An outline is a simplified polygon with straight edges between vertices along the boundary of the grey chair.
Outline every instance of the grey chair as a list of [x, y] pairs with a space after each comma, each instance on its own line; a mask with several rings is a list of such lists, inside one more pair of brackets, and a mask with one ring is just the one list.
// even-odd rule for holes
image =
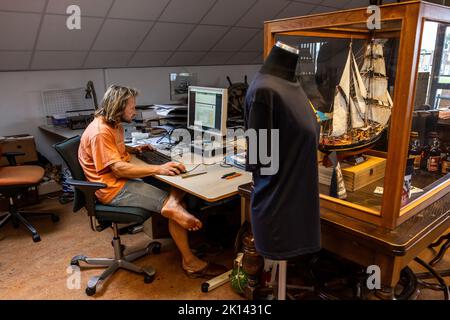
[[[151, 283], [154, 279], [155, 271], [152, 267], [142, 268], [137, 266], [131, 262], [150, 253], [158, 254], [161, 249], [161, 243], [155, 241], [151, 242], [144, 248], [138, 251], [125, 255], [123, 253], [125, 247], [121, 244], [120, 235], [124, 230], [131, 231], [128, 233], [134, 233], [133, 231], [142, 226], [143, 222], [152, 216], [153, 212], [148, 211], [137, 207], [122, 207], [103, 205], [96, 200], [95, 191], [106, 187], [106, 184], [88, 182], [78, 161], [78, 150], [80, 142], [80, 136], [76, 136], [54, 145], [54, 147], [65, 162], [71, 173], [73, 179], [66, 179], [67, 183], [74, 187], [74, 194], [73, 211], [76, 212], [84, 207], [87, 211], [90, 221], [91, 229], [99, 232], [111, 227], [113, 231], [113, 237], [112, 244], [114, 248], [114, 258], [89, 258], [83, 255], [74, 256], [70, 263], [74, 266], [79, 266], [80, 261], [84, 262], [90, 265], [102, 266], [107, 268], [101, 275], [92, 277], [88, 282], [86, 293], [89, 296], [94, 295], [98, 284], [105, 280], [120, 268], [144, 275], [144, 283]], [[128, 224], [125, 228], [119, 229], [118, 224]]]

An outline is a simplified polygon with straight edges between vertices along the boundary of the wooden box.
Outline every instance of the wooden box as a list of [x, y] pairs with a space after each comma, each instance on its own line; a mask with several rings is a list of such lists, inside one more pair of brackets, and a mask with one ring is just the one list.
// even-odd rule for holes
[[[341, 163], [341, 169], [347, 191], [356, 191], [384, 177], [386, 163], [386, 159], [374, 156], [364, 155], [367, 159], [366, 161], [358, 165], [353, 165]], [[332, 167], [327, 168], [321, 165], [319, 167], [319, 183], [330, 186], [331, 182], [331, 178], [333, 171]]]
[[384, 177], [385, 170], [386, 166], [386, 159], [378, 157], [370, 156], [364, 156], [368, 159], [366, 161], [358, 165], [353, 165], [355, 166], [344, 164], [342, 166], [342, 172], [346, 188], [350, 191], [355, 191], [360, 189]]

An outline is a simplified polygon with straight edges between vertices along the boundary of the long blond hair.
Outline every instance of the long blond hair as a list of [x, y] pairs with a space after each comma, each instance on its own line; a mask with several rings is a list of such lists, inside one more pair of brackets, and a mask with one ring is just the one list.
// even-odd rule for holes
[[109, 125], [114, 126], [118, 125], [121, 121], [122, 114], [127, 104], [129, 98], [135, 97], [138, 95], [138, 91], [135, 89], [122, 86], [115, 85], [111, 85], [107, 90], [102, 100], [100, 108], [96, 111], [95, 116], [103, 116], [105, 120]]

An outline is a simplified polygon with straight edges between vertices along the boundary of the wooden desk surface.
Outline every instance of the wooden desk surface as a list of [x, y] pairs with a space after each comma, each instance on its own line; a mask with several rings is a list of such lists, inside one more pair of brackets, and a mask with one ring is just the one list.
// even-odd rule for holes
[[[238, 194], [238, 188], [240, 185], [248, 183], [252, 181], [252, 177], [251, 173], [242, 170], [235, 167], [221, 167], [220, 164], [215, 164], [206, 166], [202, 164], [192, 172], [199, 171], [204, 169], [208, 172], [202, 175], [190, 177], [184, 179], [180, 176], [163, 176], [159, 175], [155, 176], [159, 180], [196, 196], [208, 202], [215, 202]], [[221, 179], [222, 176], [231, 172], [238, 172], [243, 175], [229, 180]], [[133, 156], [132, 162], [137, 163], [144, 163], [143, 161]], [[196, 166], [192, 164], [186, 165], [186, 169], [189, 170]]]
[[40, 129], [47, 132], [51, 133], [60, 137], [66, 139], [73, 137], [77, 135], [81, 135], [83, 133], [84, 129], [77, 129], [73, 130], [69, 128], [65, 127], [61, 127], [50, 125], [43, 125], [38, 127], [40, 128]]

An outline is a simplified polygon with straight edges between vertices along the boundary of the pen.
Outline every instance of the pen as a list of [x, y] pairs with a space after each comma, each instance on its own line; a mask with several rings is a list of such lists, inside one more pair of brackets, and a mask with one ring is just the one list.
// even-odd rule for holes
[[230, 172], [232, 173], [225, 174], [220, 178], [224, 179], [237, 173], [235, 172]]
[[228, 180], [233, 179], [233, 178], [238, 177], [242, 175], [241, 173], [235, 173], [235, 174], [228, 176], [224, 179]]

